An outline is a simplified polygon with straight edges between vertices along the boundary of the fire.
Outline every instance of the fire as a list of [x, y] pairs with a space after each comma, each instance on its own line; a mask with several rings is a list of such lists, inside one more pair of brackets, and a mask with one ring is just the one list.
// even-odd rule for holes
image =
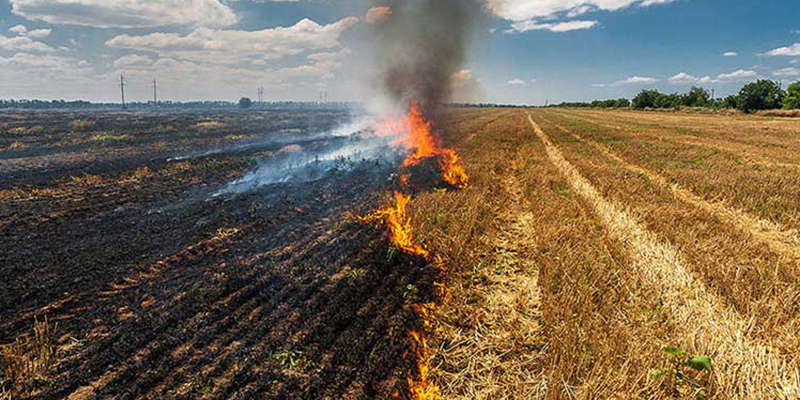
[[410, 218], [406, 215], [406, 206], [410, 201], [411, 197], [395, 191], [396, 206], [382, 209], [360, 219], [366, 222], [383, 222], [388, 226], [392, 243], [399, 249], [407, 254], [416, 255], [426, 258], [429, 258], [429, 252], [421, 246], [414, 243]]
[[429, 380], [431, 352], [425, 336], [423, 332], [411, 331], [412, 342], [412, 349], [417, 359], [417, 364], [418, 374], [416, 377], [412, 376], [407, 377], [407, 381], [411, 395], [413, 400], [437, 400], [441, 398], [438, 385]]
[[[443, 147], [437, 137], [432, 134], [432, 124], [424, 115], [417, 102], [412, 102], [408, 113], [403, 119], [385, 121], [376, 127], [376, 135], [395, 136], [401, 133], [405, 133], [395, 144], [404, 146], [413, 152], [401, 163], [403, 168], [419, 165], [423, 160], [435, 157], [442, 174], [442, 179], [454, 188], [463, 189], [467, 187], [469, 180], [459, 156], [454, 150]], [[428, 345], [425, 332], [432, 332], [434, 325], [433, 314], [435, 303], [416, 304], [414, 308], [423, 323], [423, 331], [410, 331], [413, 353], [416, 360], [417, 373], [409, 374], [407, 381], [411, 398], [417, 400], [437, 400], [441, 398], [439, 386], [429, 378], [432, 353]], [[410, 218], [407, 214], [407, 207], [411, 200], [411, 196], [395, 190], [395, 206], [382, 209], [360, 219], [363, 221], [385, 223], [389, 230], [392, 243], [400, 250], [411, 255], [421, 256], [433, 263], [436, 268], [443, 269], [442, 259], [437, 256], [432, 257], [429, 251], [415, 242]], [[404, 170], [400, 175], [399, 181], [402, 188], [407, 189], [409, 185], [410, 172]], [[444, 297], [446, 289], [442, 283], [435, 283], [438, 293]]]
[[[464, 169], [460, 158], [454, 150], [442, 147], [439, 140], [432, 133], [432, 125], [423, 114], [417, 102], [413, 101], [410, 106], [409, 113], [401, 120], [388, 120], [381, 123], [376, 127], [376, 135], [396, 135], [398, 131], [407, 133], [395, 142], [399, 145], [403, 145], [413, 151], [403, 162], [401, 166], [405, 168], [419, 164], [423, 160], [430, 157], [437, 157], [443, 180], [454, 187], [461, 189], [466, 188], [468, 183], [468, 177]], [[379, 210], [361, 219], [368, 222], [384, 222], [389, 229], [391, 241], [399, 249], [409, 254], [429, 258], [430, 254], [423, 246], [414, 243], [411, 222], [406, 210], [407, 206], [411, 202], [411, 197], [395, 191], [396, 206]], [[403, 171], [400, 175], [400, 185], [404, 188], [408, 187], [409, 173]]]
[[424, 116], [417, 102], [412, 102], [407, 118], [407, 136], [400, 142], [407, 147], [413, 149], [413, 153], [403, 161], [402, 166], [407, 167], [419, 164], [422, 160], [431, 157], [439, 157], [438, 164], [442, 171], [443, 179], [449, 184], [458, 189], [465, 189], [468, 184], [468, 177], [464, 169], [459, 156], [451, 149], [443, 148], [438, 139], [431, 133], [432, 125]]

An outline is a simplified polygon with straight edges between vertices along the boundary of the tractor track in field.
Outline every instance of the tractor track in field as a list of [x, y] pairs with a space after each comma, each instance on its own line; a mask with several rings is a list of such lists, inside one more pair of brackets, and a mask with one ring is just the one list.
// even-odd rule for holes
[[461, 332], [443, 352], [450, 369], [458, 372], [445, 375], [447, 384], [442, 389], [444, 398], [477, 400], [481, 399], [514, 398], [537, 399], [544, 398], [548, 385], [545, 377], [541, 375], [544, 355], [546, 351], [542, 329], [541, 293], [538, 282], [539, 269], [531, 255], [535, 246], [534, 214], [530, 210], [529, 200], [524, 196], [521, 183], [515, 174], [520, 167], [521, 161], [518, 155], [502, 184], [507, 206], [498, 217], [500, 229], [493, 242], [490, 258], [490, 264], [502, 270], [503, 274], [491, 274], [481, 285], [481, 307], [475, 309], [477, 325], [473, 331]]
[[569, 162], [528, 113], [528, 119], [535, 134], [545, 145], [548, 156], [566, 178], [574, 190], [591, 205], [611, 234], [626, 245], [633, 261], [632, 267], [663, 295], [664, 303], [670, 309], [679, 326], [687, 326], [687, 336], [692, 337], [698, 348], [714, 356], [716, 363], [716, 380], [720, 390], [735, 399], [771, 398], [775, 397], [789, 399], [800, 396], [800, 376], [797, 369], [787, 365], [786, 358], [768, 344], [753, 340], [748, 336], [749, 322], [743, 319], [720, 299], [707, 290], [704, 284], [693, 276], [678, 251], [668, 244], [661, 242], [617, 205], [602, 197], [590, 182]]

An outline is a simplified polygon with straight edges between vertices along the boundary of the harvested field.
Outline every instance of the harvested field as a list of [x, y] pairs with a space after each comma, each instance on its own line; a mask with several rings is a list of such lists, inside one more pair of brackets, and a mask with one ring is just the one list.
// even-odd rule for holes
[[[27, 399], [418, 399], [408, 386], [429, 378], [429, 399], [794, 399], [800, 397], [800, 160], [800, 121], [786, 118], [560, 109], [447, 109], [436, 126], [445, 146], [457, 150], [470, 181], [464, 189], [415, 187], [408, 211], [414, 242], [432, 256], [410, 256], [392, 245], [385, 231], [358, 219], [392, 202], [399, 158], [374, 156], [370, 149], [331, 162], [318, 156], [307, 170], [294, 168], [298, 155], [336, 153], [364, 143], [356, 136], [326, 134], [359, 118], [343, 110], [161, 113], [59, 112], [0, 114], [0, 274], [0, 344], [10, 344], [30, 334], [35, 320], [53, 324], [56, 357], [18, 389], [3, 371], [0, 397]], [[291, 169], [291, 179], [279, 179], [267, 171]], [[420, 344], [429, 345], [420, 361]]]

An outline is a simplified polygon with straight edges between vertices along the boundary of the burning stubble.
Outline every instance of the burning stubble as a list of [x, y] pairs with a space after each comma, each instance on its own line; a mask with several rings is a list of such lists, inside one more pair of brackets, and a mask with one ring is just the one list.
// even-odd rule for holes
[[[367, 222], [383, 223], [388, 227], [390, 238], [396, 247], [406, 253], [427, 259], [434, 268], [443, 270], [441, 258], [431, 254], [422, 245], [415, 243], [410, 219], [405, 212], [412, 196], [401, 193], [424, 186], [437, 186], [441, 184], [456, 189], [465, 189], [468, 184], [468, 177], [460, 159], [454, 150], [442, 146], [440, 138], [436, 136], [438, 108], [451, 99], [453, 92], [453, 80], [461, 72], [472, 28], [480, 13], [480, 6], [471, 0], [421, 0], [411, 1], [393, 0], [386, 4], [382, 4], [385, 18], [374, 24], [378, 64], [384, 88], [390, 99], [407, 112], [403, 122], [398, 125], [405, 128], [405, 133], [400, 143], [412, 153], [403, 161], [399, 177], [399, 189], [395, 191], [396, 205], [387, 207], [363, 218]], [[432, 328], [434, 303], [416, 304], [415, 310], [425, 329], [410, 331], [412, 351], [416, 359], [416, 371], [409, 374], [407, 381], [410, 398], [417, 400], [440, 400], [439, 386], [429, 378], [431, 357], [426, 335]], [[383, 127], [391, 127], [397, 125], [388, 121]], [[420, 175], [435, 178], [415, 180]], [[438, 170], [432, 174], [430, 169]]]

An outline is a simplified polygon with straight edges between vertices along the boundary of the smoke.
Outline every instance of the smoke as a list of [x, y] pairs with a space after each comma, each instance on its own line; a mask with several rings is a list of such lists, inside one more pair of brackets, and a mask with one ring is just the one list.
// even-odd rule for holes
[[[386, 165], [397, 163], [398, 156], [393, 141], [398, 139], [392, 135], [380, 135], [375, 132], [376, 117], [364, 116], [353, 121], [323, 133], [305, 137], [295, 141], [282, 141], [279, 148], [260, 160], [257, 167], [244, 176], [229, 183], [212, 196], [234, 193], [242, 193], [275, 183], [298, 182], [311, 182], [322, 178], [331, 170], [351, 170], [363, 164]], [[279, 143], [273, 141], [268, 143], [272, 145]]]
[[453, 98], [454, 82], [461, 74], [467, 50], [473, 37], [472, 33], [481, 24], [482, 8], [477, 0], [375, 0], [380, 2], [376, 7], [389, 8], [391, 12], [384, 12], [382, 20], [371, 25], [375, 42], [377, 64], [385, 91], [392, 100], [401, 105], [406, 105], [415, 100], [420, 103], [426, 116], [433, 118], [437, 107]]

